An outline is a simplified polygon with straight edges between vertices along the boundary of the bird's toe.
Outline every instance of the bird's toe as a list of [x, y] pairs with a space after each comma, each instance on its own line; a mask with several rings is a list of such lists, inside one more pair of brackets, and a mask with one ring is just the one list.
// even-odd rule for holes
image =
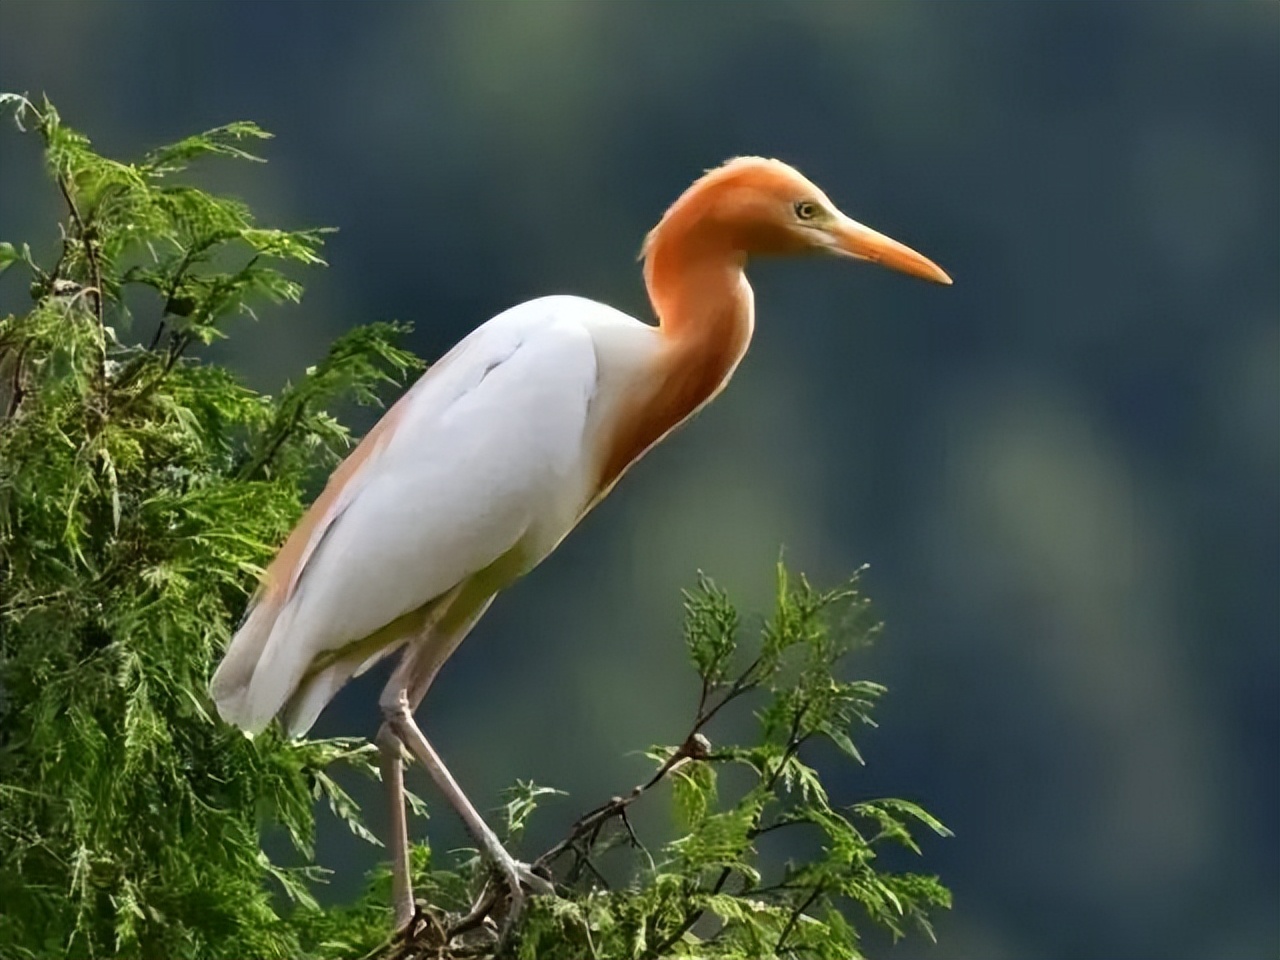
[[533, 866], [516, 861], [515, 866], [517, 876], [523, 886], [527, 887], [532, 893], [540, 895], [555, 895], [554, 887], [551, 881], [535, 871]]

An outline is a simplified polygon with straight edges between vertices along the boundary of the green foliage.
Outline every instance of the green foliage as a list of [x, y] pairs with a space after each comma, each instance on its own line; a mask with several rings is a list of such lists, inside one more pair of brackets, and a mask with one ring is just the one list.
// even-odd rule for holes
[[[264, 301], [297, 302], [302, 290], [286, 268], [318, 264], [323, 232], [261, 229], [244, 206], [174, 180], [196, 159], [256, 160], [243, 146], [268, 135], [250, 123], [232, 124], [157, 150], [132, 165], [103, 158], [48, 105], [9, 95], [0, 99], [44, 144], [48, 169], [67, 209], [55, 261], [45, 266], [24, 243], [0, 242], [0, 270], [27, 270], [33, 307], [0, 324], [0, 957], [479, 958], [503, 949], [523, 958], [846, 958], [859, 956], [858, 915], [900, 936], [950, 899], [935, 877], [882, 870], [876, 858], [887, 843], [919, 853], [912, 830], [948, 831], [920, 807], [897, 799], [834, 805], [807, 756], [820, 740], [860, 763], [851, 728], [869, 723], [882, 686], [840, 678], [846, 660], [879, 632], [857, 583], [822, 592], [780, 570], [776, 607], [751, 645], [727, 596], [705, 577], [686, 597], [685, 639], [702, 688], [683, 744], [649, 751], [658, 769], [647, 782], [585, 814], [535, 865], [556, 878], [558, 897], [532, 897], [511, 942], [494, 942], [502, 908], [478, 859], [438, 867], [424, 844], [412, 848], [415, 889], [430, 905], [406, 936], [392, 935], [388, 870], [374, 871], [367, 893], [352, 905], [321, 910], [311, 894], [322, 871], [274, 863], [260, 847], [263, 829], [281, 829], [304, 860], [311, 859], [318, 803], [370, 843], [357, 806], [330, 774], [336, 764], [376, 775], [373, 747], [357, 739], [287, 742], [273, 729], [250, 741], [211, 713], [205, 685], [260, 570], [301, 512], [305, 490], [342, 456], [350, 436], [328, 410], [346, 399], [369, 403], [419, 365], [394, 343], [405, 328], [391, 323], [359, 327], [337, 341], [325, 359], [274, 398], [250, 390], [225, 369], [192, 359], [189, 349], [227, 334], [227, 321]], [[627, 810], [670, 782], [676, 834], [642, 844]], [[548, 788], [521, 781], [508, 794], [504, 821], [509, 842], [518, 842]], [[759, 838], [778, 831], [809, 835], [814, 854], [784, 864], [760, 855]], [[746, 744], [711, 745], [707, 737], [730, 713], [752, 710], [758, 735]]]
[[[881, 870], [876, 859], [886, 842], [920, 853], [911, 831], [917, 826], [947, 837], [947, 828], [917, 805], [901, 800], [866, 800], [844, 808], [833, 805], [816, 771], [800, 757], [811, 743], [826, 740], [850, 758], [859, 758], [848, 731], [853, 724], [871, 724], [871, 711], [885, 688], [870, 682], [838, 679], [843, 661], [879, 633], [857, 579], [837, 590], [819, 591], [779, 566], [775, 610], [764, 624], [752, 658], [744, 666], [738, 615], [725, 594], [706, 577], [686, 597], [685, 635], [691, 659], [702, 680], [702, 694], [684, 746], [650, 751], [660, 768], [653, 779], [580, 820], [568, 839], [539, 860], [546, 865], [573, 859], [562, 879], [566, 899], [535, 899], [522, 933], [518, 956], [543, 960], [589, 956], [613, 960], [670, 957], [729, 958], [848, 958], [861, 956], [858, 934], [846, 913], [851, 907], [898, 938], [913, 925], [932, 937], [928, 914], [933, 907], [950, 907], [950, 895], [935, 876]], [[663, 779], [671, 779], [680, 834], [652, 854], [642, 847], [625, 819], [626, 809]], [[780, 830], [811, 832], [821, 852], [797, 862], [772, 863], [759, 856], [757, 839]], [[752, 744], [711, 747], [704, 735], [716, 719], [754, 702], [758, 736]], [[610, 889], [594, 860], [615, 847], [603, 831], [608, 824], [621, 829], [634, 861], [626, 887]], [[736, 768], [740, 774], [732, 800], [720, 788], [720, 768]]]
[[[67, 209], [53, 265], [40, 265], [25, 245], [0, 245], [0, 265], [29, 271], [33, 304], [26, 314], [0, 318], [0, 905], [0, 956], [294, 957], [303, 950], [296, 927], [281, 917], [288, 898], [309, 905], [310, 872], [276, 866], [260, 850], [262, 822], [279, 824], [302, 855], [310, 855], [316, 797], [366, 837], [354, 804], [325, 771], [338, 762], [371, 772], [371, 747], [352, 741], [284, 742], [273, 733], [249, 740], [211, 716], [204, 687], [257, 574], [301, 511], [304, 487], [343, 453], [349, 438], [325, 406], [349, 396], [369, 403], [378, 384], [403, 376], [417, 363], [392, 343], [402, 328], [386, 324], [356, 329], [337, 343], [325, 360], [275, 399], [249, 390], [225, 370], [186, 358], [189, 346], [222, 335], [227, 320], [263, 300], [297, 301], [302, 288], [282, 271], [288, 263], [319, 264], [320, 232], [261, 229], [243, 205], [171, 180], [192, 160], [207, 155], [249, 157], [237, 144], [266, 135], [249, 123], [219, 128], [125, 165], [102, 157], [49, 106], [10, 96], [3, 100], [43, 141], [49, 171]], [[116, 335], [146, 319], [149, 346]]]

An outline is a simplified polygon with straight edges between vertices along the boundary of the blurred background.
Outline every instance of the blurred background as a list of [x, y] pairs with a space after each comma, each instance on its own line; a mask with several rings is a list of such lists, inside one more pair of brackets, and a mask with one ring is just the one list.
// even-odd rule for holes
[[[336, 225], [327, 270], [309, 273], [303, 307], [266, 310], [211, 354], [266, 390], [300, 374], [346, 326], [381, 318], [413, 321], [412, 348], [430, 360], [501, 308], [541, 294], [573, 291], [649, 317], [635, 256], [645, 231], [700, 171], [742, 152], [778, 156], [805, 171], [848, 213], [933, 257], [956, 278], [949, 290], [845, 261], [755, 263], [757, 341], [730, 389], [692, 424], [650, 455], [544, 566], [503, 597], [449, 666], [421, 712], [425, 728], [483, 810], [518, 776], [572, 791], [539, 814], [527, 850], [559, 835], [573, 816], [646, 775], [639, 748], [682, 738], [697, 697], [680, 636], [680, 591], [704, 568], [750, 612], [768, 609], [777, 554], [827, 584], [870, 562], [866, 585], [889, 629], [858, 671], [890, 685], [879, 728], [860, 737], [867, 767], [830, 772], [838, 800], [896, 794], [922, 801], [957, 833], [925, 844], [926, 863], [955, 890], [955, 911], [940, 918], [938, 947], [913, 938], [884, 953], [897, 958], [1274, 958], [1280, 948], [1280, 176], [1280, 6], [1274, 3], [808, 3], [160, 4], [3, 1], [0, 5], [0, 89], [47, 95], [103, 151], [122, 158], [226, 121], [251, 118], [275, 133], [266, 166], [213, 163], [202, 182], [244, 197], [271, 226]], [[0, 132], [0, 238], [53, 250], [58, 204], [32, 141]], [[317, 734], [374, 733], [382, 673], [351, 685], [322, 719]], [[324, 820], [320, 859], [337, 869], [332, 896], [348, 896], [379, 855]], [[464, 842], [454, 820], [418, 778], [437, 816], [415, 827], [441, 848]], [[0, 283], [3, 308], [22, 309], [23, 281]], [[372, 823], [385, 823], [378, 792], [364, 788]]]

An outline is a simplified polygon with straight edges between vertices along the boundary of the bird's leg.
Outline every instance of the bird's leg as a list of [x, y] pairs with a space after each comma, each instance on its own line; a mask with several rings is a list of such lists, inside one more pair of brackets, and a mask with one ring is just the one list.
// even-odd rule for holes
[[[380, 768], [390, 807], [389, 846], [392, 859], [392, 895], [396, 930], [401, 932], [411, 927], [417, 908], [413, 895], [406, 812], [403, 742], [388, 722], [383, 722], [375, 739], [380, 753]], [[420, 704], [444, 660], [487, 607], [487, 602], [479, 605], [470, 623], [465, 624], [456, 642], [434, 650], [428, 646], [412, 647], [401, 659], [380, 701], [384, 715], [388, 704], [394, 704], [398, 698], [407, 697], [413, 710]], [[424, 637], [428, 636], [441, 615], [459, 595], [456, 587], [426, 609], [419, 629]]]
[[388, 723], [383, 723], [375, 739], [380, 752], [381, 773], [390, 804], [390, 830], [389, 845], [392, 861], [392, 895], [396, 930], [403, 930], [412, 923], [416, 906], [413, 899], [405, 805], [403, 743]]
[[425, 768], [438, 788], [446, 797], [462, 819], [468, 831], [479, 845], [484, 854], [503, 876], [510, 893], [511, 905], [504, 925], [508, 930], [524, 906], [523, 884], [537, 893], [550, 894], [555, 892], [550, 882], [534, 873], [530, 867], [515, 860], [505, 849], [496, 835], [475, 809], [413, 719], [406, 692], [401, 690], [393, 703], [384, 705], [384, 712], [387, 722], [411, 753]]
[[[523, 864], [514, 860], [476, 811], [414, 721], [412, 713], [421, 702], [443, 663], [461, 642], [492, 601], [492, 595], [464, 604], [461, 616], [452, 620], [453, 608], [465, 585], [460, 585], [434, 605], [422, 627], [420, 641], [410, 647], [392, 675], [379, 701], [385, 720], [377, 739], [382, 757], [382, 769], [391, 804], [391, 832], [393, 867], [393, 896], [398, 927], [412, 925], [415, 907], [412, 893], [404, 803], [402, 745], [416, 757], [461, 816], [467, 828], [490, 861], [497, 867], [510, 891], [510, 901], [501, 936], [508, 934], [525, 901], [521, 883], [540, 893], [553, 893], [552, 885]], [[482, 894], [467, 919], [482, 918], [492, 907], [494, 896]]]

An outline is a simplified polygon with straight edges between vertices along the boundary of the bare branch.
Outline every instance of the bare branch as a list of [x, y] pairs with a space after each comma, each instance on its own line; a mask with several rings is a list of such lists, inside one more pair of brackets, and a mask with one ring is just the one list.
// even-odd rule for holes
[[535, 867], [546, 867], [566, 851], [577, 848], [580, 841], [586, 839], [586, 853], [595, 845], [603, 828], [610, 819], [622, 818], [634, 843], [639, 846], [639, 842], [626, 816], [626, 809], [640, 797], [660, 782], [675, 769], [687, 762], [706, 759], [710, 751], [710, 744], [706, 737], [695, 731], [688, 736], [683, 744], [664, 762], [647, 782], [637, 785], [626, 796], [617, 796], [579, 818], [571, 828], [568, 836], [540, 856], [535, 862]]

